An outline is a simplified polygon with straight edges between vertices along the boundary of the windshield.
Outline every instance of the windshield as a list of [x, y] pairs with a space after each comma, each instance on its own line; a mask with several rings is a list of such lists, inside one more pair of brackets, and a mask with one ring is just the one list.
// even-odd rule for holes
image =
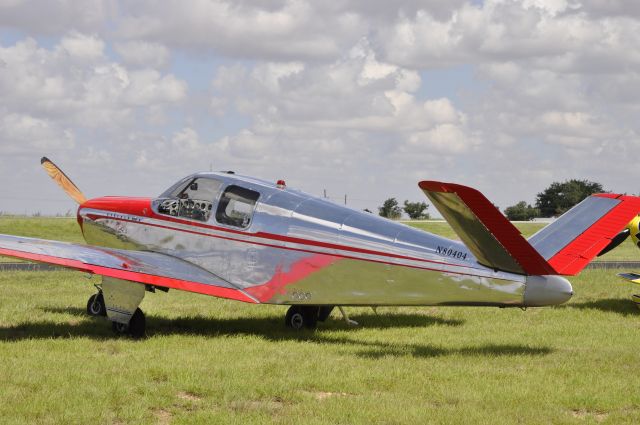
[[157, 208], [158, 213], [201, 221], [208, 221], [211, 214], [212, 208], [222, 185], [220, 181], [208, 178], [193, 178], [176, 185], [166, 192], [163, 198], [159, 200]]

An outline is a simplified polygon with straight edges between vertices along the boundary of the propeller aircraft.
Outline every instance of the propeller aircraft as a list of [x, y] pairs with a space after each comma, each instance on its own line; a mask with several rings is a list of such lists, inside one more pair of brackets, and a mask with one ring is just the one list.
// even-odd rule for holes
[[434, 305], [530, 307], [557, 305], [568, 301], [574, 292], [566, 277], [579, 273], [595, 256], [612, 243], [623, 227], [640, 212], [640, 197], [604, 193], [591, 196], [527, 240], [480, 191], [462, 185], [424, 180], [418, 185], [461, 239], [451, 240], [367, 213], [342, 206], [288, 187], [283, 180], [274, 183], [229, 172], [199, 172], [183, 178], [154, 199], [111, 196], [87, 199], [73, 182], [51, 161], [43, 157], [41, 163], [50, 176], [79, 204], [76, 217], [87, 245], [6, 235], [0, 235], [0, 255], [53, 264], [102, 276], [102, 282], [86, 304], [88, 315], [107, 317], [115, 331], [137, 337], [145, 335], [146, 319], [139, 306], [147, 292], [182, 290], [255, 304], [289, 305], [284, 323], [293, 329], [314, 328], [328, 317], [335, 306], [350, 323], [343, 306], [419, 306]]

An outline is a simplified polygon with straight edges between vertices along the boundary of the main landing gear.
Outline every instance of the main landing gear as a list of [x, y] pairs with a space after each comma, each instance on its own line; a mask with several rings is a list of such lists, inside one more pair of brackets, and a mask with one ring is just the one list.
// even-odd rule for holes
[[[293, 305], [288, 310], [285, 317], [285, 324], [286, 326], [295, 330], [308, 329], [315, 329], [318, 322], [323, 322], [329, 317], [335, 306], [321, 306], [299, 305]], [[358, 323], [350, 319], [344, 309], [340, 306], [338, 307], [346, 323], [350, 326], [357, 326]]]
[[90, 297], [87, 303], [87, 314], [93, 317], [103, 317], [112, 322], [112, 330], [118, 334], [124, 334], [136, 338], [141, 338], [145, 335], [146, 325], [145, 315], [138, 306], [144, 297], [146, 286], [139, 283], [104, 277], [101, 285], [96, 285], [98, 292]]
[[294, 305], [289, 308], [285, 317], [285, 325], [295, 330], [300, 330], [304, 328], [311, 329], [315, 329], [319, 318], [320, 307], [316, 306], [304, 306]]
[[128, 335], [136, 339], [144, 337], [146, 328], [146, 321], [145, 316], [141, 309], [137, 308], [130, 320], [128, 324], [121, 323], [117, 322], [112, 322], [112, 328], [115, 333]]

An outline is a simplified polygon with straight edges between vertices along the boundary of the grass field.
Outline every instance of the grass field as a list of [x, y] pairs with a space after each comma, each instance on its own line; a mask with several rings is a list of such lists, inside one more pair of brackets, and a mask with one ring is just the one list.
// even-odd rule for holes
[[[362, 326], [350, 329], [335, 315], [315, 332], [294, 333], [283, 328], [284, 306], [255, 306], [177, 291], [147, 295], [141, 306], [147, 314], [148, 339], [136, 341], [114, 335], [106, 321], [85, 316], [86, 299], [94, 292], [92, 284], [99, 281], [75, 272], [3, 272], [0, 278], [0, 424], [135, 424], [226, 423], [249, 424], [406, 424], [443, 423], [452, 424], [501, 423], [640, 424], [640, 383], [635, 374], [639, 362], [640, 312], [629, 299], [634, 287], [617, 279], [612, 272], [592, 270], [572, 279], [576, 294], [567, 305], [529, 310], [467, 307], [381, 308], [376, 316], [371, 309], [352, 308], [348, 311]], [[40, 236], [59, 240], [49, 224]], [[10, 230], [18, 231], [21, 223], [13, 223]]]
[[[75, 218], [41, 217], [28, 217], [0, 216], [0, 234], [7, 234], [20, 236], [33, 237], [78, 243], [84, 243], [80, 229]], [[18, 260], [11, 258], [0, 256], [0, 262], [17, 262]]]

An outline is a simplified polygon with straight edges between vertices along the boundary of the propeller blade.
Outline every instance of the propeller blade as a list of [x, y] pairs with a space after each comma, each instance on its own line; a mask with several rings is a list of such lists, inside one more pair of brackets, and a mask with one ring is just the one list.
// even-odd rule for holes
[[598, 257], [599, 257], [614, 249], [615, 248], [625, 241], [630, 235], [630, 230], [627, 228], [614, 237], [611, 241], [598, 255]]
[[75, 184], [66, 175], [62, 170], [46, 157], [42, 157], [41, 163], [47, 173], [67, 194], [79, 204], [83, 204], [87, 199]]

